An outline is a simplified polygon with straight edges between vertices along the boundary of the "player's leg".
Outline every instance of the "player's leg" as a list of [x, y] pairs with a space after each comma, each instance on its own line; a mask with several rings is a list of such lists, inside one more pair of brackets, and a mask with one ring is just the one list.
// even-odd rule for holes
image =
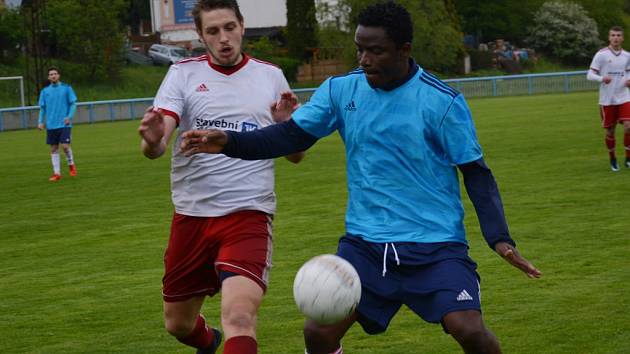
[[623, 122], [624, 130], [624, 138], [625, 158], [625, 162], [624, 164], [626, 168], [630, 168], [630, 120], [626, 120]]
[[337, 324], [329, 325], [320, 325], [310, 320], [305, 321], [304, 333], [305, 343], [308, 354], [326, 354], [330, 353], [339, 354], [344, 353], [341, 344], [341, 340], [349, 328], [357, 321], [367, 334], [377, 334], [385, 331], [389, 323], [401, 306], [400, 300], [393, 300], [382, 294], [392, 294], [391, 289], [398, 288], [395, 278], [382, 276], [383, 266], [384, 245], [379, 243], [372, 243], [351, 235], [346, 235], [340, 239], [337, 254], [351, 263], [359, 275], [362, 287], [361, 298], [356, 311], [350, 316]]
[[62, 148], [65, 154], [71, 177], [72, 176], [76, 176], [76, 168], [71, 147], [71, 127], [66, 127], [62, 129], [60, 140]]
[[221, 318], [222, 328], [225, 334], [226, 340], [224, 348], [224, 353], [228, 354], [235, 353], [248, 354], [257, 352], [256, 329], [257, 313], [263, 297], [263, 290], [258, 283], [246, 277], [238, 275], [234, 275], [226, 278], [222, 283], [221, 310]]
[[615, 172], [619, 170], [616, 157], [615, 149], [616, 147], [615, 130], [618, 119], [618, 106], [600, 106], [600, 112], [601, 116], [602, 126], [605, 130], [605, 143], [608, 151], [611, 170]]
[[226, 337], [223, 354], [253, 354], [257, 353], [256, 328], [257, 313], [268, 283], [268, 277], [271, 266], [272, 244], [272, 235], [271, 218], [268, 214], [258, 211], [245, 210], [233, 213], [217, 219], [215, 229], [216, 235], [221, 235], [219, 241], [221, 245], [215, 264], [222, 282], [221, 322]]
[[47, 143], [50, 147], [51, 159], [53, 170], [53, 175], [49, 179], [49, 181], [57, 181], [61, 178], [60, 171], [60, 161], [58, 149], [59, 148], [60, 130], [58, 129], [47, 130]]
[[164, 315], [165, 327], [168, 333], [175, 337], [178, 341], [189, 346], [199, 349], [198, 353], [203, 353], [214, 354], [220, 343], [221, 339], [221, 335], [219, 331], [208, 327], [204, 317], [199, 313], [204, 302], [205, 296], [197, 296], [184, 301], [172, 302], [164, 301]]
[[165, 271], [163, 279], [164, 318], [166, 331], [179, 341], [185, 344], [198, 349], [198, 353], [209, 353], [214, 354], [220, 343], [221, 335], [219, 331], [208, 327], [200, 312], [205, 296], [213, 296], [219, 289], [218, 277], [212, 265], [214, 257], [211, 252], [213, 248], [207, 237], [207, 230], [211, 230], [212, 219], [174, 214], [168, 246], [164, 257]]
[[481, 312], [477, 310], [466, 310], [462, 311], [449, 312], [442, 321], [444, 327], [462, 347], [465, 353], [472, 353], [497, 354], [501, 352], [498, 340], [490, 330], [485, 327], [482, 319]]
[[623, 124], [624, 138], [625, 159], [624, 163], [625, 167], [630, 168], [630, 101], [620, 105], [619, 112], [619, 121]]
[[332, 325], [321, 325], [314, 321], [306, 319], [303, 331], [307, 354], [342, 354], [343, 350], [341, 346], [341, 340], [349, 329], [357, 319], [358, 315], [355, 311], [352, 315], [340, 322]]

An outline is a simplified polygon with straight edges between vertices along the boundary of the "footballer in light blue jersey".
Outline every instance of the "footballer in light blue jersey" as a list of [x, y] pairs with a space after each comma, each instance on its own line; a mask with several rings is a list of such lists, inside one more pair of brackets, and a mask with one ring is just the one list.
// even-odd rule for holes
[[49, 130], [67, 127], [72, 127], [72, 122], [76, 109], [77, 96], [71, 86], [65, 83], [59, 82], [50, 84], [41, 91], [39, 100], [40, 112], [38, 123], [45, 123], [46, 129]]
[[46, 128], [47, 138], [46, 143], [50, 145], [53, 170], [53, 175], [49, 177], [49, 181], [54, 182], [61, 180], [60, 163], [60, 159], [58, 149], [60, 144], [66, 156], [70, 176], [76, 176], [77, 172], [73, 157], [73, 153], [71, 147], [71, 134], [72, 122], [76, 109], [77, 96], [71, 86], [60, 81], [60, 70], [56, 67], [50, 67], [48, 70], [48, 79], [50, 84], [41, 91], [39, 99], [40, 112], [38, 122], [38, 129]]
[[359, 235], [369, 242], [455, 242], [466, 243], [463, 221], [463, 213], [456, 166], [478, 160], [482, 155], [469, 110], [462, 96], [411, 61], [411, 71], [400, 86], [393, 90], [385, 90], [371, 87], [362, 69], [326, 80], [315, 93], [307, 104], [293, 114], [292, 118], [300, 128], [317, 138], [325, 137], [337, 130], [345, 144], [347, 160], [347, 179], [349, 195], [346, 219], [346, 229], [349, 234]]
[[[308, 318], [303, 329], [307, 354], [342, 353], [341, 340], [349, 328], [357, 321], [369, 335], [384, 332], [402, 304], [428, 322], [438, 323], [457, 341], [466, 353], [501, 353], [496, 336], [484, 324], [481, 313], [480, 282], [475, 263], [468, 255], [458, 177], [460, 171], [466, 190], [476, 210], [483, 236], [490, 248], [531, 278], [540, 278], [541, 272], [519, 254], [509, 233], [498, 188], [490, 170], [484, 162], [470, 113], [463, 96], [418, 66], [410, 57], [413, 28], [410, 13], [403, 7], [391, 1], [367, 6], [359, 15], [355, 38], [360, 69], [325, 81], [306, 104], [294, 112], [288, 122], [245, 133], [226, 131], [190, 131], [183, 134], [181, 149], [184, 154], [215, 153], [246, 159], [266, 159], [308, 149], [320, 138], [338, 131], [345, 145], [349, 197], [346, 216], [346, 234], [339, 239], [337, 255], [349, 261], [358, 272], [362, 288], [361, 299], [355, 311], [339, 323], [323, 326]], [[421, 351], [416, 343], [408, 352]]]

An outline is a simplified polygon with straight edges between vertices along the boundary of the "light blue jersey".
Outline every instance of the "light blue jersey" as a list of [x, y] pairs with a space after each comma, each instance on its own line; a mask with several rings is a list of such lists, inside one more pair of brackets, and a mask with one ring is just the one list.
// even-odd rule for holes
[[[76, 106], [77, 98], [71, 86], [60, 82], [56, 84], [50, 84], [41, 91], [39, 101], [40, 111], [38, 123], [43, 123], [45, 117], [46, 130], [68, 127], [72, 127], [72, 119], [76, 110]], [[65, 125], [64, 121], [65, 117], [70, 119], [70, 125]]]
[[326, 80], [317, 90], [308, 102], [294, 113], [292, 119], [304, 130], [319, 139], [337, 130], [345, 144], [347, 163], [347, 182], [349, 195], [346, 217], [346, 230], [348, 234], [357, 235], [371, 242], [418, 242], [422, 243], [453, 242], [467, 243], [463, 223], [463, 212], [456, 165], [474, 161], [482, 157], [470, 111], [462, 95], [419, 67], [417, 71], [404, 83], [390, 91], [372, 88], [367, 81], [363, 71], [359, 70]]

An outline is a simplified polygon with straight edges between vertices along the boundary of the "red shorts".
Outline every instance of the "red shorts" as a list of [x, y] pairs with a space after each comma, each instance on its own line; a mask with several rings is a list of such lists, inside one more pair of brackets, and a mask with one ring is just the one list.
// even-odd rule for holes
[[271, 267], [272, 241], [271, 216], [263, 212], [246, 210], [219, 217], [194, 217], [174, 213], [168, 246], [164, 256], [165, 272], [163, 279], [163, 300], [169, 302], [183, 301], [198, 296], [212, 296], [218, 292], [221, 286], [218, 274], [220, 270], [242, 275], [257, 282], [265, 292], [268, 281], [268, 274]]
[[617, 123], [622, 124], [623, 121], [630, 121], [630, 102], [628, 102], [618, 105], [600, 105], [600, 114], [603, 128], [608, 128], [612, 127]]

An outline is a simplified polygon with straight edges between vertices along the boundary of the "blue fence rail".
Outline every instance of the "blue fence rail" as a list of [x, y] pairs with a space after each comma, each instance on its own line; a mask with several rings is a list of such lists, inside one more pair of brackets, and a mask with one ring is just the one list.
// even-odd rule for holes
[[[461, 92], [468, 98], [525, 95], [556, 93], [565, 93], [597, 90], [599, 83], [586, 80], [586, 71], [573, 71], [569, 72], [500, 76], [473, 78], [451, 79], [444, 80], [448, 85]], [[74, 120], [75, 124], [122, 120], [128, 120], [141, 118], [146, 107], [152, 104], [153, 97], [145, 98], [86, 102], [77, 103], [77, 110]], [[28, 106], [26, 107], [0, 108], [0, 131], [33, 128], [37, 126], [39, 111], [39, 106]], [[293, 90], [298, 96], [301, 102], [307, 101], [315, 89], [311, 88]]]

